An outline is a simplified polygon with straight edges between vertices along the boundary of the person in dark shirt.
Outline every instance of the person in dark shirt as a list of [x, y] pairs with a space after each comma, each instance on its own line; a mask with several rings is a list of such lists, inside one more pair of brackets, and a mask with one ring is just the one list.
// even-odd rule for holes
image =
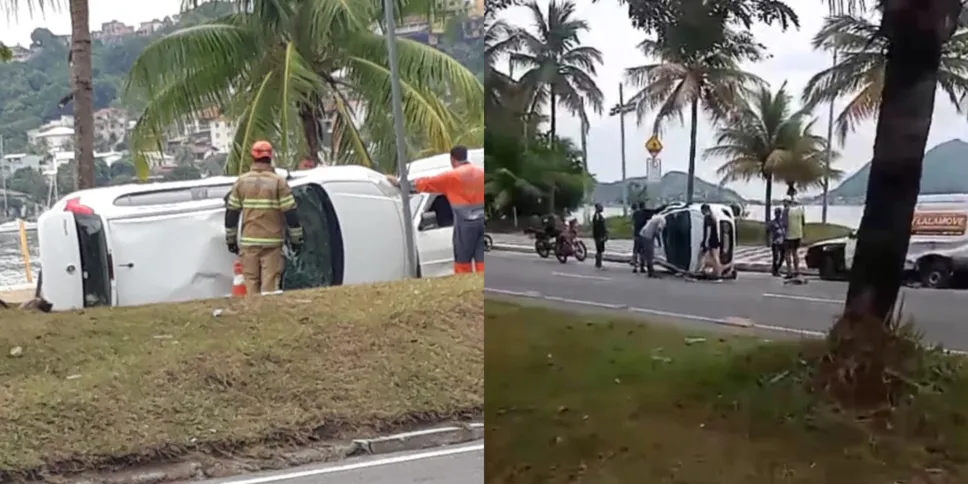
[[595, 245], [595, 267], [599, 269], [603, 269], [603, 255], [605, 251], [605, 246], [608, 236], [606, 221], [603, 212], [603, 206], [599, 203], [595, 203], [595, 212], [592, 218], [592, 233]]
[[783, 217], [783, 209], [777, 206], [774, 210], [773, 217], [767, 226], [768, 235], [771, 246], [772, 257], [771, 272], [773, 276], [779, 276], [779, 270], [785, 258], [785, 251], [786, 223]]
[[633, 273], [641, 272], [646, 273], [645, 269], [644, 258], [642, 253], [644, 249], [644, 241], [640, 233], [648, 221], [648, 214], [643, 203], [633, 205], [634, 210], [632, 215], [633, 227]]
[[719, 255], [721, 244], [721, 240], [718, 228], [718, 224], [712, 214], [709, 204], [702, 204], [700, 208], [703, 215], [703, 237], [701, 243], [701, 249], [703, 266], [711, 266], [713, 270], [712, 276], [717, 280], [721, 277], [722, 269]]

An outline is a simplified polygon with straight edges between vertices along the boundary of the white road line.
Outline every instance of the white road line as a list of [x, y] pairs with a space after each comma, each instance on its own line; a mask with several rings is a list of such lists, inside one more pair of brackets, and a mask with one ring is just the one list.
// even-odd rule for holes
[[593, 301], [582, 300], [552, 296], [543, 296], [542, 298], [547, 300], [571, 304], [582, 305], [611, 309], [623, 309], [627, 306], [619, 304], [611, 304]]
[[659, 316], [707, 322], [718, 324], [728, 324], [725, 319], [715, 318], [688, 314], [656, 310], [637, 307], [631, 307], [627, 309], [631, 312], [634, 312]]
[[475, 445], [452, 448], [373, 460], [369, 460], [356, 463], [303, 471], [292, 472], [262, 477], [230, 481], [224, 484], [265, 484], [322, 475], [330, 474], [410, 462], [459, 454], [482, 451], [484, 450], [484, 444], [475, 444]]
[[552, 272], [552, 275], [556, 276], [583, 279], [596, 280], [609, 281], [612, 279], [608, 277], [576, 274], [559, 272]]
[[537, 297], [541, 297], [540, 293], [536, 291], [516, 291], [500, 289], [484, 287], [484, 292], [489, 292], [493, 293], [513, 296], [526, 297], [536, 298]]
[[796, 300], [810, 302], [833, 304], [844, 304], [843, 300], [832, 299], [828, 298], [821, 298], [813, 297], [771, 293], [763, 293], [762, 297]]

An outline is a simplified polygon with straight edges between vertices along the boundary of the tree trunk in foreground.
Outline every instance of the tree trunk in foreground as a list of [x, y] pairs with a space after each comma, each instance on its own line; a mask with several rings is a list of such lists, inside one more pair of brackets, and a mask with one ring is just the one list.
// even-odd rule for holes
[[909, 243], [912, 220], [921, 178], [923, 157], [932, 118], [942, 45], [951, 37], [961, 8], [959, 0], [886, 0], [882, 28], [891, 41], [887, 53], [887, 63], [864, 212], [858, 232], [856, 254], [851, 272], [846, 307], [872, 319], [884, 321], [895, 305], [902, 280], [902, 272]]
[[87, 0], [70, 0], [70, 11], [72, 27], [72, 40], [71, 47], [72, 63], [71, 67], [74, 110], [75, 166], [75, 190], [95, 188], [94, 145], [93, 94], [92, 77], [92, 45], [89, 26], [89, 12]]

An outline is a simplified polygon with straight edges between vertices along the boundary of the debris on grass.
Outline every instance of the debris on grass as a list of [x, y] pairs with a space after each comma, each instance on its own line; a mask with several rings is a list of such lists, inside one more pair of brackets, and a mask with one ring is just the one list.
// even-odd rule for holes
[[[766, 343], [757, 338], [710, 333], [703, 344], [689, 344], [691, 338], [675, 328], [604, 316], [598, 318], [488, 299], [485, 306], [485, 327], [488, 339], [485, 417], [487, 424], [486, 483], [502, 484], [592, 482], [596, 483], [659, 482], [738, 484], [766, 482], [777, 484], [820, 484], [847, 482], [859, 484], [968, 482], [968, 375], [959, 360], [928, 351], [925, 358], [945, 358], [944, 364], [930, 363], [932, 391], [910, 396], [877, 421], [836, 404], [828, 393], [812, 392], [812, 377], [827, 351], [824, 340], [794, 340]], [[554, 372], [540, 362], [551, 352], [556, 356]], [[657, 365], [656, 357], [670, 359]]]
[[[244, 455], [251, 448], [283, 447], [404, 430], [417, 425], [470, 417], [483, 406], [483, 278], [478, 275], [299, 291], [273, 296], [46, 314], [10, 312], [5, 317], [0, 339], [2, 347], [23, 349], [18, 358], [6, 358], [0, 368], [4, 388], [0, 398], [0, 481], [41, 475], [111, 469], [178, 458], [186, 454]], [[221, 309], [221, 317], [212, 317], [214, 309]]]

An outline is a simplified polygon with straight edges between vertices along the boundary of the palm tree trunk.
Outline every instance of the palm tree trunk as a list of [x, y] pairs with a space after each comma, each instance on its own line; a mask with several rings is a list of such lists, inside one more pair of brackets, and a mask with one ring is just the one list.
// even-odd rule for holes
[[[771, 174], [764, 172], [763, 177], [765, 181], [765, 208], [764, 206], [765, 213], [764, 217], [765, 227], [768, 227], [771, 219], [772, 211], [772, 200], [773, 182]], [[771, 247], [771, 239], [769, 230], [765, 230], [765, 243], [767, 247]]]
[[922, 173], [923, 156], [932, 119], [942, 44], [950, 37], [961, 7], [957, 0], [887, 0], [882, 22], [884, 30], [890, 37], [883, 89], [864, 212], [858, 232], [856, 252], [851, 273], [843, 324], [850, 324], [851, 315], [865, 315], [871, 321], [884, 321], [894, 307], [902, 280], [902, 273], [910, 238], [910, 231]]
[[556, 96], [555, 91], [552, 86], [550, 89], [550, 129], [549, 133], [552, 141], [555, 139], [556, 131]]
[[75, 189], [93, 188], [95, 184], [94, 149], [93, 89], [92, 74], [92, 46], [89, 27], [89, 10], [87, 0], [70, 0], [70, 10], [72, 29], [71, 53], [72, 57], [72, 80], [75, 126], [75, 168], [77, 172], [75, 178]]
[[692, 100], [690, 110], [691, 118], [690, 137], [689, 158], [686, 197], [686, 204], [693, 204], [694, 187], [695, 169], [697, 142], [698, 120], [698, 110], [699, 100], [696, 98]]
[[317, 166], [320, 164], [319, 155], [319, 136], [318, 123], [311, 105], [301, 105], [299, 108], [299, 115], [303, 131], [307, 146], [307, 155], [313, 163], [313, 166]]

